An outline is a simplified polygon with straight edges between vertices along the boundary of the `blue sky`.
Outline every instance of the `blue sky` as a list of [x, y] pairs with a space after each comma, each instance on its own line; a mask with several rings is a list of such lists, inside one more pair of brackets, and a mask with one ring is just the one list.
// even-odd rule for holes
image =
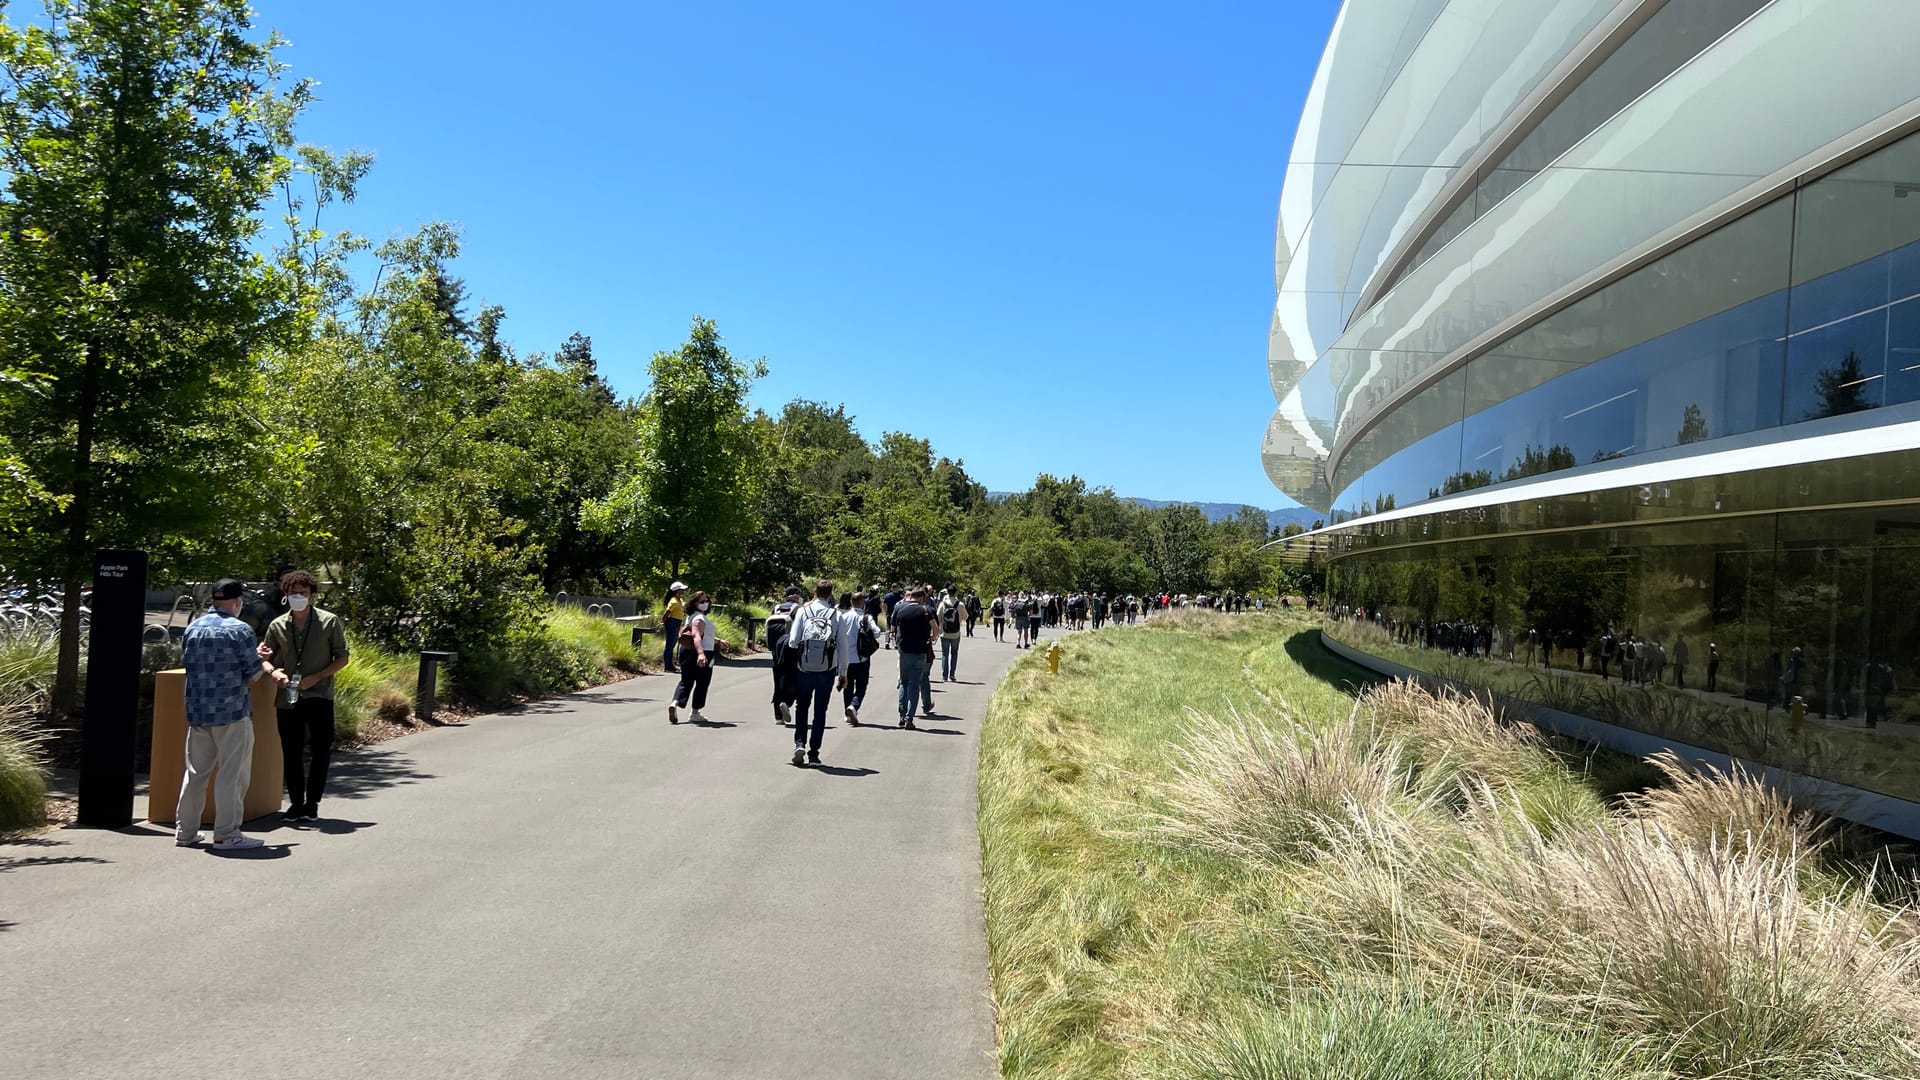
[[770, 362], [753, 400], [771, 412], [796, 395], [846, 405], [869, 440], [892, 428], [920, 434], [994, 490], [1023, 490], [1039, 471], [1077, 475], [1135, 497], [1287, 505], [1262, 474], [1257, 450], [1274, 402], [1264, 374], [1277, 199], [1298, 114], [1338, 0], [1183, 4], [796, 4], [760, 2], [514, 4], [442, 0], [266, 0], [260, 22], [285, 34], [291, 75], [318, 79], [320, 100], [302, 121], [303, 140], [377, 156], [359, 201], [325, 222], [381, 238], [441, 219], [464, 227], [461, 271], [475, 300], [507, 308], [506, 336], [524, 351], [550, 351], [575, 329], [592, 336], [603, 370], [622, 394], [642, 393], [648, 356], [683, 340], [692, 314], [715, 318], [734, 355]]

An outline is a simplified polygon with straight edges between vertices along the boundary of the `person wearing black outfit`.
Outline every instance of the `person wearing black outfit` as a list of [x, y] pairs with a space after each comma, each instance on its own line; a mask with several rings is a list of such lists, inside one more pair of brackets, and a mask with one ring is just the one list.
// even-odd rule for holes
[[930, 677], [937, 623], [927, 605], [925, 589], [917, 587], [890, 615], [889, 629], [898, 640], [900, 653], [900, 678], [898, 702], [899, 727], [913, 729], [913, 713], [916, 696], [923, 702], [924, 715], [931, 716], [933, 712]]
[[798, 692], [798, 671], [787, 645], [793, 613], [801, 604], [801, 590], [797, 587], [788, 587], [784, 601], [774, 607], [765, 624], [766, 642], [771, 659], [772, 689], [771, 701], [775, 720], [782, 725], [791, 725]]
[[292, 821], [317, 822], [319, 804], [324, 793], [335, 736], [334, 675], [351, 660], [340, 617], [311, 604], [318, 581], [307, 570], [291, 569], [281, 575], [277, 586], [289, 610], [268, 624], [259, 654], [288, 676], [288, 685], [276, 696], [276, 714], [283, 754], [283, 777], [290, 802], [285, 815]]
[[882, 600], [882, 606], [885, 614], [887, 634], [883, 644], [885, 648], [892, 649], [897, 636], [893, 626], [893, 612], [904, 600], [904, 594], [899, 586], [895, 586], [886, 593]]
[[980, 621], [982, 610], [981, 602], [977, 594], [970, 589], [963, 600], [966, 613], [965, 636], [969, 638], [973, 637], [976, 624]]

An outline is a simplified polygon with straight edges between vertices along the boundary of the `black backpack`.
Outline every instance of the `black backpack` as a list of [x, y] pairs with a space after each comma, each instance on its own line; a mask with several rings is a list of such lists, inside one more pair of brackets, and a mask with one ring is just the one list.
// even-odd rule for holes
[[858, 656], [864, 659], [868, 658], [880, 648], [880, 641], [869, 619], [863, 618], [858, 631], [856, 641], [856, 649]]
[[942, 631], [946, 633], [957, 633], [960, 628], [960, 609], [958, 603], [949, 603], [945, 608], [941, 617]]

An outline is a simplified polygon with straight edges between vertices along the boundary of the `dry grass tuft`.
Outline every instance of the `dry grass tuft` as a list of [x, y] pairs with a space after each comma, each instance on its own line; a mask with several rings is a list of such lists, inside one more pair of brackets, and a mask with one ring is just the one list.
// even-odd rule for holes
[[1662, 773], [1665, 784], [1627, 798], [1630, 816], [1682, 843], [1702, 848], [1717, 847], [1736, 853], [1760, 852], [1783, 860], [1817, 854], [1826, 848], [1832, 831], [1830, 825], [1811, 812], [1794, 806], [1752, 770], [1737, 766], [1729, 772], [1692, 764], [1665, 750], [1647, 760]]
[[1394, 744], [1377, 742], [1359, 721], [1357, 709], [1343, 721], [1321, 727], [1288, 727], [1249, 720], [1235, 710], [1224, 723], [1194, 713], [1183, 731], [1171, 777], [1161, 788], [1167, 806], [1157, 825], [1160, 834], [1187, 839], [1222, 856], [1285, 862], [1314, 855], [1339, 830], [1389, 815], [1414, 813], [1433, 796], [1417, 789], [1415, 773]]

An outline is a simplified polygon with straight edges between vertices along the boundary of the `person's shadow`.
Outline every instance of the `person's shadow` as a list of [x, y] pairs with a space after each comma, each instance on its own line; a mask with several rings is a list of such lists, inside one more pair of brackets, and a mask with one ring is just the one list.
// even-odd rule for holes
[[219, 850], [208, 844], [203, 849], [207, 854], [224, 859], [239, 861], [254, 861], [282, 859], [290, 856], [292, 847], [298, 845], [290, 843], [269, 843], [260, 847], [236, 850]]
[[853, 768], [825, 765], [814, 765], [805, 767], [811, 771], [828, 775], [846, 777], [860, 777], [877, 775], [879, 771], [868, 768]]

